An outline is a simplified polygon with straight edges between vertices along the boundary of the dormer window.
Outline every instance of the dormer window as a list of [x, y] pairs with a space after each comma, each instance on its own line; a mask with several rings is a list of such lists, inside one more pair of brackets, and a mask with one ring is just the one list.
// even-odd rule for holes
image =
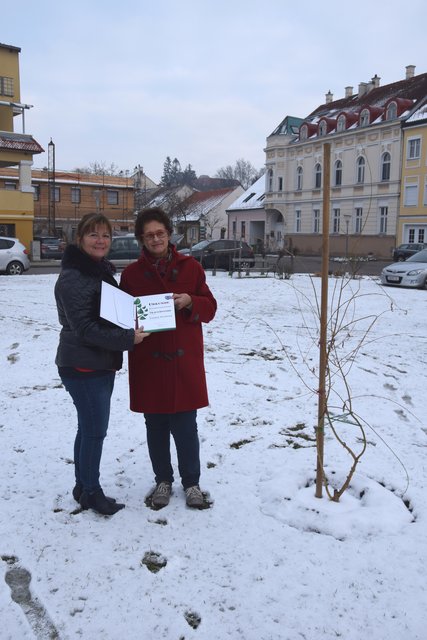
[[303, 125], [300, 130], [300, 139], [302, 140], [306, 140], [308, 136], [308, 130], [307, 125]]
[[391, 120], [396, 118], [397, 116], [397, 106], [396, 102], [390, 102], [387, 108], [386, 113], [386, 120]]
[[346, 127], [346, 118], [344, 114], [342, 114], [338, 117], [337, 124], [337, 132], [341, 132], [345, 131]]
[[368, 109], [363, 109], [360, 115], [360, 118], [359, 123], [361, 127], [368, 126], [370, 122], [370, 114]]
[[319, 128], [318, 130], [319, 136], [325, 136], [327, 132], [327, 125], [325, 121], [323, 119], [319, 124]]

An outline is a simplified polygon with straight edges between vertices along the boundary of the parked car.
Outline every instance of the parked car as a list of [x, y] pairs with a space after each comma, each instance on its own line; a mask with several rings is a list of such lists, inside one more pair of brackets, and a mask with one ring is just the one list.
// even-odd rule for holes
[[423, 289], [427, 287], [427, 249], [424, 249], [409, 257], [406, 261], [394, 263], [384, 268], [381, 273], [380, 278], [383, 285], [399, 286], [404, 287], [418, 288]]
[[245, 242], [234, 240], [219, 239], [221, 240], [204, 240], [196, 244], [190, 249], [181, 249], [180, 253], [191, 255], [200, 262], [205, 269], [210, 268], [216, 268], [229, 270], [239, 264], [241, 268], [245, 268], [253, 266], [255, 262], [255, 257], [252, 248]]
[[125, 266], [128, 264], [137, 260], [141, 254], [141, 246], [136, 237], [132, 234], [121, 236], [115, 236], [112, 238], [110, 251], [107, 257], [116, 266]]
[[34, 237], [34, 240], [40, 242], [40, 255], [41, 259], [62, 259], [66, 244], [62, 239], [56, 237], [50, 236], [40, 236], [38, 237]]
[[419, 251], [427, 248], [427, 243], [408, 243], [406, 244], [402, 244], [395, 248], [392, 255], [394, 261], [396, 262], [405, 260]]
[[9, 275], [21, 275], [22, 273], [30, 268], [30, 261], [27, 249], [17, 238], [9, 237], [0, 237], [0, 271], [8, 274]]

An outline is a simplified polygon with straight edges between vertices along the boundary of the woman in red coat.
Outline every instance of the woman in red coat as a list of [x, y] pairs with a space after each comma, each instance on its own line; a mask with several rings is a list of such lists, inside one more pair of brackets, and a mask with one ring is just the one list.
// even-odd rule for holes
[[152, 505], [158, 508], [166, 506], [169, 502], [174, 479], [170, 451], [170, 434], [174, 438], [178, 460], [178, 467], [188, 506], [198, 508], [204, 507], [203, 495], [199, 487], [200, 469], [199, 442], [196, 419], [197, 409], [208, 405], [208, 400], [204, 364], [202, 322], [210, 322], [213, 318], [217, 309], [216, 301], [206, 283], [204, 270], [194, 258], [180, 254], [169, 241], [172, 231], [170, 217], [159, 207], [140, 211], [135, 224], [135, 236], [142, 242], [142, 254], [138, 261], [128, 266], [122, 273], [120, 287], [134, 297], [173, 292], [176, 315], [176, 329], [152, 334], [129, 354], [130, 407], [132, 411], [144, 413], [147, 432], [147, 442], [156, 482], [156, 487], [151, 497]]

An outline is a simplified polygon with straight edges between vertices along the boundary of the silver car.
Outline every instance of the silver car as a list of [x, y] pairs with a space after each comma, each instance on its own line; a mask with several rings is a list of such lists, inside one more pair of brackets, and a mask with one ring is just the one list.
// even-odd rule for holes
[[30, 268], [30, 261], [27, 249], [17, 238], [7, 237], [0, 237], [0, 272], [4, 272], [10, 275], [21, 275], [22, 273]]
[[406, 261], [394, 263], [384, 268], [381, 273], [381, 284], [386, 285], [425, 289], [427, 286], [427, 249], [424, 249], [409, 257]]

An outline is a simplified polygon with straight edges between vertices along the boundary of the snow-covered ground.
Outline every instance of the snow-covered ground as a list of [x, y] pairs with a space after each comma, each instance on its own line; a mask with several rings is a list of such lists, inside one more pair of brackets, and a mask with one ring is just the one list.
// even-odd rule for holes
[[[170, 640], [362, 640], [424, 640], [427, 636], [427, 445], [426, 408], [427, 292], [382, 289], [375, 278], [349, 282], [339, 295], [338, 280], [330, 279], [330, 308], [340, 307], [353, 322], [347, 330], [342, 319], [336, 342], [350, 386], [354, 410], [365, 422], [368, 446], [349, 488], [338, 503], [314, 497], [316, 462], [314, 427], [317, 421], [318, 355], [318, 321], [315, 311], [321, 280], [298, 274], [288, 281], [268, 278], [233, 278], [220, 274], [207, 278], [220, 306], [215, 320], [205, 327], [206, 365], [211, 405], [199, 412], [202, 466], [201, 487], [211, 493], [213, 508], [200, 511], [187, 509], [177, 480], [169, 507], [153, 512], [143, 501], [154, 482], [146, 448], [143, 416], [129, 412], [126, 367], [117, 375], [109, 431], [104, 450], [101, 477], [105, 492], [125, 502], [127, 507], [110, 519], [79, 509], [70, 492], [73, 485], [72, 448], [75, 426], [74, 406], [60, 383], [54, 361], [59, 329], [53, 295], [54, 275], [0, 277], [1, 313], [1, 382], [0, 638], [5, 639]], [[333, 487], [338, 488], [348, 473], [351, 459], [326, 428], [324, 464]], [[333, 423], [348, 445], [358, 451], [362, 445], [357, 427], [341, 421]], [[342, 413], [344, 385], [334, 370], [331, 404], [336, 415]], [[156, 573], [145, 563], [150, 555], [162, 565]], [[372, 317], [378, 320], [365, 336]]]

